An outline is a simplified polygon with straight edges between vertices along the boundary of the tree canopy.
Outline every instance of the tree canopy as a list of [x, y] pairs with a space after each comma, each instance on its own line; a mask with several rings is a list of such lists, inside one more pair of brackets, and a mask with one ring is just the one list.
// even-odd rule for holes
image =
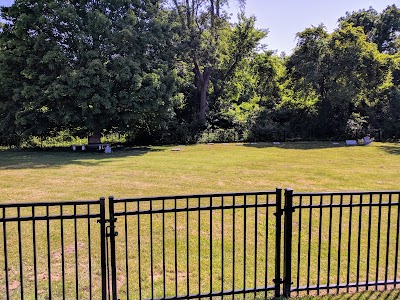
[[[254, 16], [247, 17], [239, 10], [237, 21], [232, 22], [227, 9], [233, 0], [186, 1], [181, 0], [19, 0], [10, 7], [1, 7], [1, 16], [5, 21], [0, 28], [0, 124], [2, 140], [17, 140], [56, 135], [61, 131], [67, 131], [72, 135], [84, 136], [95, 133], [119, 132], [127, 133], [133, 140], [164, 143], [205, 141], [272, 140], [285, 138], [316, 139], [332, 139], [354, 137], [380, 129], [386, 138], [400, 137], [400, 9], [394, 4], [379, 12], [371, 8], [348, 13], [339, 19], [339, 26], [331, 33], [322, 25], [305, 29], [297, 34], [297, 45], [292, 54], [279, 56], [261, 43], [268, 33], [268, 29], [256, 29]], [[234, 2], [244, 7], [244, 0]]]
[[78, 0], [74, 1], [43, 0], [39, 1], [19, 1], [9, 8], [3, 8], [2, 15], [7, 21], [0, 38], [1, 52], [1, 82], [4, 87], [1, 103], [6, 106], [1, 110], [7, 123], [16, 125], [12, 130], [21, 135], [45, 135], [64, 128], [80, 130], [86, 133], [112, 129], [123, 130], [131, 130], [138, 126], [150, 126], [155, 118], [162, 118], [167, 112], [170, 97], [174, 89], [173, 59], [174, 55], [170, 50], [169, 27], [165, 20], [158, 1], [94, 1]]

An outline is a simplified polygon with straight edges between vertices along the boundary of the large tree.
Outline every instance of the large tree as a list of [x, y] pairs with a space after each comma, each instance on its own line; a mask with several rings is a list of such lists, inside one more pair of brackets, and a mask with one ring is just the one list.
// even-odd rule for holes
[[359, 26], [362, 27], [369, 40], [377, 45], [380, 52], [384, 52], [393, 54], [400, 50], [400, 9], [394, 4], [389, 6], [380, 13], [371, 7], [367, 10], [363, 9], [356, 12], [346, 13], [346, 16], [339, 19], [342, 24], [351, 23], [355, 26]]
[[2, 8], [2, 16], [7, 22], [0, 34], [0, 94], [1, 100], [0, 113], [7, 121], [0, 124], [4, 128], [9, 125], [15, 132], [22, 135], [44, 135], [63, 128], [78, 129], [85, 133], [99, 133], [105, 129], [134, 130], [138, 128], [150, 129], [156, 118], [162, 118], [168, 111], [170, 96], [173, 90], [174, 80], [172, 69], [173, 55], [169, 49], [169, 29], [158, 1], [151, 0], [141, 1], [117, 0], [100, 1], [90, 0], [19, 0], [9, 8]]
[[293, 87], [297, 92], [297, 96], [305, 98], [314, 98], [318, 117], [315, 119], [314, 134], [319, 137], [339, 137], [345, 134], [347, 125], [356, 120], [361, 122], [360, 113], [374, 101], [374, 89], [384, 81], [386, 70], [383, 55], [378, 52], [376, 44], [369, 42], [361, 27], [355, 27], [350, 23], [346, 23], [329, 35], [322, 26], [307, 29], [298, 34], [298, 43], [294, 53], [288, 61], [288, 73], [293, 83]]
[[[194, 101], [193, 101], [196, 108], [198, 122], [202, 128], [206, 125], [207, 117], [206, 111], [208, 102], [207, 100], [210, 84], [213, 82], [217, 92], [222, 89], [214, 84], [224, 82], [228, 77], [232, 75], [239, 62], [254, 49], [259, 40], [266, 35], [260, 31], [254, 31], [254, 18], [247, 19], [243, 15], [239, 17], [238, 25], [232, 30], [233, 25], [229, 23], [229, 17], [226, 10], [229, 0], [211, 0], [207, 1], [197, 0], [168, 0], [167, 7], [172, 10], [172, 16], [175, 21], [177, 33], [177, 46], [178, 58], [187, 64], [191, 65], [195, 90]], [[231, 48], [227, 49], [230, 46], [226, 44], [226, 38], [230, 38]], [[239, 5], [245, 5], [245, 0], [239, 0]], [[225, 73], [221, 74], [223, 68]]]

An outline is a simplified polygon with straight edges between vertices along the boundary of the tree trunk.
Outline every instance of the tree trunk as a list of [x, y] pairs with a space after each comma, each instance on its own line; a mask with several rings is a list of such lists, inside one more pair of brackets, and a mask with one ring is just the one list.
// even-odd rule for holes
[[202, 83], [202, 85], [200, 91], [200, 96], [199, 103], [200, 105], [198, 118], [201, 126], [205, 126], [206, 124], [206, 114], [207, 96], [207, 91], [208, 83]]
[[212, 68], [210, 67], [205, 67], [203, 73], [200, 69], [196, 61], [194, 70], [195, 76], [195, 85], [197, 89], [198, 101], [198, 119], [200, 126], [204, 127], [206, 124], [206, 117], [207, 97], [207, 92], [210, 80], [210, 77], [212, 72]]
[[95, 122], [91, 135], [88, 136], [88, 144], [97, 144], [101, 143], [101, 134], [102, 132], [101, 123], [97, 117], [95, 121], [94, 119], [94, 124]]

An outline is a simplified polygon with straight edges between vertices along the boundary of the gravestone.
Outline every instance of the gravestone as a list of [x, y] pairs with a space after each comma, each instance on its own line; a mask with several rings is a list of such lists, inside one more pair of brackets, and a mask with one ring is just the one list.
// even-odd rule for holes
[[357, 144], [357, 140], [346, 140], [345, 142], [347, 146], [356, 146]]

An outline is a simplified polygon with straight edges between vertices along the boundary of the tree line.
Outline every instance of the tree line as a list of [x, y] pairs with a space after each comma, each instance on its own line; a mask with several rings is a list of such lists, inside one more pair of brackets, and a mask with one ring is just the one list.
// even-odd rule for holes
[[[277, 54], [261, 43], [269, 31], [255, 28], [255, 17], [246, 17], [240, 9], [236, 22], [232, 21], [227, 8], [235, 2], [227, 0], [18, 0], [10, 7], [1, 7], [0, 44], [0, 134], [2, 144], [18, 144], [26, 138], [55, 136], [62, 132], [81, 137], [93, 134], [124, 133], [133, 141], [139, 143], [188, 143], [202, 141], [270, 141], [288, 138], [308, 140], [356, 138], [379, 130], [385, 138], [400, 138], [400, 10], [394, 4], [379, 12], [371, 8], [348, 13], [339, 19], [337, 28], [330, 34], [323, 25], [307, 28], [297, 34], [297, 45], [291, 55]], [[244, 7], [246, 1], [238, 0], [239, 7]]]

